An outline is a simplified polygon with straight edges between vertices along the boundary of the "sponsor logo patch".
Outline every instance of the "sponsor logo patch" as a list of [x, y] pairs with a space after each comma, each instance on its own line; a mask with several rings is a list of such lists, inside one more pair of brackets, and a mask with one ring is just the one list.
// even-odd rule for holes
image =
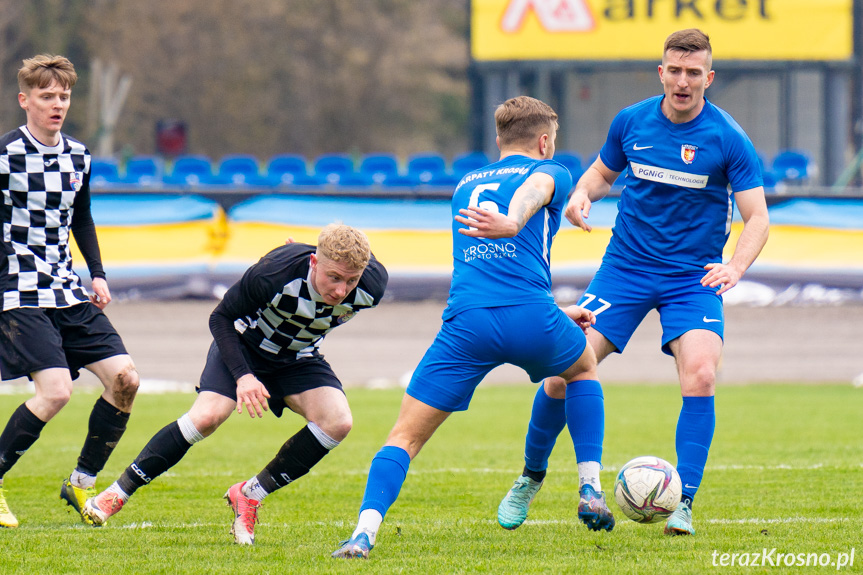
[[694, 174], [631, 162], [630, 164], [632, 173], [635, 177], [646, 180], [680, 186], [689, 188], [700, 189], [706, 187], [709, 176], [705, 175]]

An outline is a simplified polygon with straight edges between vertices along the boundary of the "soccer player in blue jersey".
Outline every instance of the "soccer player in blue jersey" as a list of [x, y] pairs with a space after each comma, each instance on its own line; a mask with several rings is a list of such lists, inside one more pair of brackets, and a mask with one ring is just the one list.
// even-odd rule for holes
[[[357, 527], [348, 541], [332, 554], [338, 558], [367, 558], [385, 515], [399, 494], [411, 461], [451, 412], [466, 410], [477, 385], [492, 369], [506, 362], [522, 367], [536, 383], [547, 377], [560, 375], [565, 385], [565, 412], [580, 468], [585, 474], [578, 507], [578, 517], [593, 530], [611, 530], [615, 523], [598, 483], [604, 428], [603, 390], [596, 378], [596, 360], [583, 332], [593, 320], [593, 314], [575, 305], [561, 311], [553, 302], [548, 254], [573, 182], [567, 169], [553, 160], [558, 115], [546, 103], [522, 95], [504, 102], [495, 112], [500, 160], [461, 178], [452, 199], [452, 226], [454, 270], [442, 327], [414, 373], [404, 397], [398, 419], [385, 444], [372, 460]], [[500, 231], [489, 235], [491, 227]]]
[[[619, 174], [628, 168], [612, 237], [600, 267], [579, 303], [596, 313], [596, 322], [587, 337], [600, 362], [612, 352], [621, 353], [636, 328], [651, 309], [658, 310], [662, 327], [662, 351], [675, 357], [683, 400], [676, 431], [677, 468], [683, 483], [683, 500], [664, 526], [666, 535], [693, 535], [691, 504], [701, 482], [715, 426], [714, 393], [716, 372], [722, 351], [724, 319], [721, 294], [735, 286], [766, 244], [769, 223], [759, 164], [752, 142], [731, 116], [705, 99], [704, 93], [714, 80], [709, 37], [696, 28], [675, 32], [666, 39], [659, 75], [665, 93], [626, 108], [615, 117], [598, 158], [579, 181], [565, 213], [570, 222], [589, 232], [588, 219], [591, 203], [604, 197]], [[565, 382], [552, 377], [539, 389], [526, 440], [526, 470], [545, 470], [548, 457], [563, 426]], [[730, 261], [723, 263], [722, 252], [729, 235], [734, 201], [745, 224]], [[524, 517], [536, 490], [527, 494], [509, 491], [499, 508]]]

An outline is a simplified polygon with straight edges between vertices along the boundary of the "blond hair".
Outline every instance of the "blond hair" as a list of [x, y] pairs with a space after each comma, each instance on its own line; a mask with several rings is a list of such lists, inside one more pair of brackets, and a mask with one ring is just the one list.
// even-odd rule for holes
[[369, 263], [371, 256], [370, 244], [367, 237], [362, 231], [343, 224], [332, 223], [324, 227], [318, 236], [317, 250], [318, 254], [332, 261], [342, 263], [355, 270], [363, 270]]
[[509, 99], [497, 107], [494, 116], [501, 147], [530, 145], [533, 141], [545, 133], [550, 133], [558, 129], [558, 115], [549, 105], [537, 99], [525, 95]]
[[71, 89], [77, 81], [77, 76], [73, 64], [66, 57], [47, 54], [42, 54], [23, 60], [23, 64], [18, 73], [19, 92], [25, 93], [35, 88], [47, 88], [54, 80], [65, 89]]

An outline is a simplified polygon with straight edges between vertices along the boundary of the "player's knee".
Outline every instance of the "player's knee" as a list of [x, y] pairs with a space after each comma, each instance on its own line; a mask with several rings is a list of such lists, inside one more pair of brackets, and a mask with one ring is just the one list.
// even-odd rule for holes
[[55, 414], [61, 410], [70, 400], [72, 393], [72, 386], [71, 381], [64, 382], [49, 386], [44, 386], [41, 392], [37, 392], [37, 398], [47, 410]]
[[206, 411], [202, 412], [198, 411], [194, 415], [191, 420], [195, 427], [202, 436], [207, 437], [216, 431], [221, 424], [228, 418], [221, 413], [214, 411]]
[[319, 422], [315, 422], [325, 434], [335, 440], [340, 442], [346, 438], [352, 428], [352, 415], [348, 412], [328, 419], [327, 421]]
[[716, 372], [713, 366], [706, 362], [692, 368], [684, 377], [682, 384], [684, 395], [712, 395], [715, 387]]
[[130, 408], [137, 393], [139, 387], [140, 381], [139, 375], [134, 365], [130, 364], [121, 369], [115, 376], [113, 380], [113, 387], [112, 392], [117, 404], [116, 407], [121, 409]]

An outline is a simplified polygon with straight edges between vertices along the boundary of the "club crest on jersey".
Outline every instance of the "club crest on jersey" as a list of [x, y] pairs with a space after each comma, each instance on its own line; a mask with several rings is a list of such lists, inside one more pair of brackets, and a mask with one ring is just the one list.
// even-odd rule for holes
[[356, 314], [356, 312], [355, 311], [351, 311], [338, 317], [337, 322], [338, 326], [348, 321], [353, 318]]
[[697, 146], [685, 144], [681, 146], [681, 157], [683, 161], [687, 164], [691, 164], [694, 160], [696, 155]]
[[82, 185], [82, 181], [83, 175], [81, 172], [71, 172], [70, 175], [70, 184], [75, 192], [80, 191]]

